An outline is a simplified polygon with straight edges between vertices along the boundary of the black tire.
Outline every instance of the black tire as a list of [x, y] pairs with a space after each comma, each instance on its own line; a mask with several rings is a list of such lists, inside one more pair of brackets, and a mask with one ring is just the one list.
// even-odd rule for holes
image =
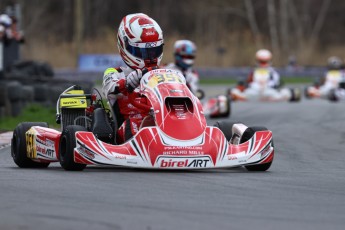
[[336, 89], [331, 89], [327, 96], [328, 100], [332, 102], [336, 102], [340, 99], [337, 97], [336, 90]]
[[23, 98], [22, 85], [17, 81], [12, 81], [8, 83], [7, 86], [8, 99], [12, 102], [21, 100]]
[[13, 159], [17, 166], [21, 168], [44, 168], [48, 167], [50, 163], [41, 163], [32, 161], [31, 159], [27, 157], [26, 142], [25, 133], [33, 126], [49, 127], [48, 126], [48, 124], [44, 122], [25, 122], [18, 124], [14, 131], [11, 143], [11, 154]]
[[301, 99], [301, 92], [299, 88], [291, 88], [290, 90], [292, 95], [290, 99], [290, 102], [299, 102]]
[[[255, 132], [260, 131], [264, 131], [269, 130], [265, 127], [249, 127], [243, 134], [240, 143], [243, 143], [249, 140], [255, 133]], [[244, 167], [249, 171], [267, 171], [270, 167], [272, 163], [273, 159], [271, 162], [262, 164], [252, 165], [248, 165]]]
[[38, 102], [43, 102], [48, 100], [48, 96], [49, 94], [48, 90], [49, 90], [47, 85], [45, 84], [38, 84], [34, 85], [34, 100]]
[[196, 93], [197, 98], [200, 100], [202, 100], [205, 96], [205, 92], [203, 90], [199, 89], [198, 89]]
[[3, 81], [0, 81], [0, 107], [5, 106], [6, 104], [7, 92], [7, 88]]
[[74, 162], [74, 156], [73, 152], [75, 147], [76, 147], [76, 142], [75, 133], [78, 131], [88, 131], [85, 127], [77, 125], [70, 125], [66, 127], [65, 127], [60, 138], [59, 155], [59, 160], [60, 164], [65, 170], [70, 171], [82, 171], [86, 166], [85, 164], [81, 164], [77, 163]]
[[26, 85], [22, 87], [23, 93], [23, 101], [28, 102], [33, 102], [34, 100], [34, 90], [33, 86], [27, 85]]
[[304, 94], [305, 98], [310, 99], [311, 99], [311, 98], [308, 92], [309, 86], [306, 86], [304, 89]]
[[220, 121], [217, 121], [214, 125], [214, 126], [219, 128], [223, 133], [227, 140], [227, 141], [231, 141], [230, 140], [232, 136], [232, 126], [237, 123], [239, 122]]
[[15, 102], [11, 102], [11, 116], [15, 117], [19, 116], [22, 110], [23, 106], [23, 105], [22, 101], [13, 101]]

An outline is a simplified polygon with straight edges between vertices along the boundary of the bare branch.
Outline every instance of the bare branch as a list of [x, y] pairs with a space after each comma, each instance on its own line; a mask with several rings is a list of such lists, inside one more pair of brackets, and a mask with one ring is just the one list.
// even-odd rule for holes
[[273, 52], [279, 55], [279, 44], [277, 27], [276, 22], [276, 15], [274, 3], [274, 0], [267, 0], [267, 6], [269, 23], [269, 27], [271, 39], [271, 41]]
[[247, 18], [249, 22], [250, 27], [254, 37], [257, 49], [258, 47], [259, 49], [262, 45], [260, 41], [258, 35], [259, 37], [259, 30], [255, 16], [254, 9], [253, 5], [251, 0], [245, 0], [245, 6], [247, 14]]
[[331, 2], [331, 0], [324, 0], [322, 3], [322, 5], [316, 21], [311, 34], [311, 39], [312, 39], [318, 36], [321, 30], [324, 23], [325, 18]]

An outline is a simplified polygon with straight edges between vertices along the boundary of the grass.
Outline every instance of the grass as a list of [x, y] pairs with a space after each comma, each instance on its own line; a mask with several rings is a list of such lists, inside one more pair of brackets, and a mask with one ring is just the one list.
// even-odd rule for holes
[[44, 107], [41, 105], [35, 104], [31, 104], [24, 108], [19, 116], [15, 117], [4, 117], [0, 118], [0, 131], [3, 131], [14, 130], [17, 125], [21, 122], [47, 122], [49, 125], [49, 127], [56, 128], [60, 127], [59, 126], [55, 121], [55, 116], [56, 112], [54, 108], [50, 108]]

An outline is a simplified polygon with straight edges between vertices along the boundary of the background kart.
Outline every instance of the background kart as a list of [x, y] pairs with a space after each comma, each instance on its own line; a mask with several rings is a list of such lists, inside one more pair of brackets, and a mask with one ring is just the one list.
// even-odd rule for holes
[[203, 108], [205, 116], [206, 116], [210, 118], [227, 118], [230, 116], [231, 112], [231, 101], [229, 96], [227, 95], [217, 95], [217, 96], [209, 98], [204, 102], [203, 103]]
[[242, 79], [238, 81], [237, 85], [233, 88], [229, 88], [226, 93], [230, 97], [232, 101], [258, 101], [273, 102], [286, 101], [293, 102], [297, 102], [301, 100], [301, 92], [300, 88], [296, 87], [283, 87], [283, 83], [281, 79], [280, 83], [282, 83], [278, 86], [273, 88], [271, 87], [267, 87], [266, 81], [268, 80], [264, 78], [268, 76], [263, 75], [263, 79], [262, 83], [257, 83], [249, 85], [246, 81]]
[[11, 153], [15, 163], [20, 167], [47, 167], [50, 162], [59, 161], [64, 170], [82, 170], [88, 165], [117, 165], [140, 168], [175, 169], [187, 169], [216, 168], [245, 166], [248, 170], [265, 171], [270, 167], [273, 160], [274, 150], [272, 132], [263, 127], [248, 127], [240, 123], [218, 122], [213, 126], [208, 126], [199, 100], [190, 92], [185, 83], [184, 77], [174, 70], [153, 70], [143, 76], [140, 86], [140, 93], [148, 98], [149, 104], [140, 104], [133, 100], [136, 95], [129, 94], [133, 105], [149, 111], [150, 115], [145, 118], [138, 132], [133, 138], [122, 144], [116, 144], [115, 130], [118, 126], [114, 110], [107, 111], [101, 103], [95, 96], [85, 94], [77, 87], [71, 87], [62, 94], [58, 102], [58, 113], [57, 120], [61, 122], [62, 132], [51, 129], [44, 123], [22, 123], [17, 126], [13, 133]]

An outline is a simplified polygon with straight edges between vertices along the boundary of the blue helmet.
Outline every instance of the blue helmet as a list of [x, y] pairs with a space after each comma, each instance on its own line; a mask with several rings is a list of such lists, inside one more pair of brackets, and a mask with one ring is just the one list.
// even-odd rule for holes
[[194, 43], [192, 41], [188, 40], [177, 40], [174, 45], [174, 49], [175, 61], [176, 65], [183, 69], [186, 69], [192, 66], [193, 66], [195, 57], [196, 55], [196, 47]]

